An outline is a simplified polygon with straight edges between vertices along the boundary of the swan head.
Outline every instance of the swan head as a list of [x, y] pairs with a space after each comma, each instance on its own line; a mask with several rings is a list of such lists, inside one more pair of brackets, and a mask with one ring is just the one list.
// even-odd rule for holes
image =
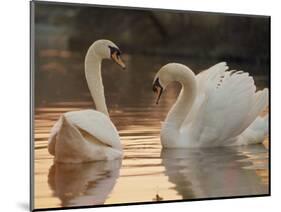
[[101, 39], [102, 40], [98, 40], [93, 43], [92, 47], [96, 55], [100, 57], [102, 59], [111, 59], [116, 63], [122, 67], [124, 70], [126, 67], [121, 57], [121, 52], [117, 45], [113, 43], [113, 42], [109, 40]]
[[195, 78], [194, 74], [191, 69], [190, 70], [187, 66], [177, 63], [169, 63], [160, 68], [160, 69], [155, 76], [153, 83], [152, 90], [156, 93], [158, 93], [156, 104], [158, 104], [161, 96], [163, 92], [170, 83], [175, 81], [179, 82], [183, 85], [187, 85], [190, 81], [191, 83], [195, 82]]

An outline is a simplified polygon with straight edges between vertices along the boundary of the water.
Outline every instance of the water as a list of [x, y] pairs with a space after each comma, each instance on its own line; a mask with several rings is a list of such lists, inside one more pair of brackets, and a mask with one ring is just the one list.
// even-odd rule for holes
[[[59, 102], [37, 107], [35, 111], [35, 208], [64, 207], [71, 206], [92, 205], [170, 200], [249, 195], [268, 194], [268, 158], [267, 141], [262, 145], [255, 145], [244, 147], [199, 149], [161, 150], [159, 137], [160, 121], [164, 119], [168, 109], [174, 100], [171, 91], [158, 107], [153, 104], [149, 106], [130, 104], [126, 106], [111, 105], [111, 119], [118, 129], [124, 149], [124, 160], [109, 161], [79, 164], [55, 164], [52, 157], [47, 150], [47, 141], [50, 129], [63, 112], [89, 108], [93, 106], [92, 101], [68, 102]], [[143, 102], [149, 101], [143, 98]]]
[[[159, 136], [161, 123], [177, 96], [179, 86], [175, 84], [169, 87], [163, 94], [159, 105], [155, 105], [156, 98], [152, 91], [151, 84], [157, 70], [164, 64], [175, 61], [187, 64], [194, 70], [203, 69], [219, 61], [191, 61], [184, 58], [164, 57], [158, 56], [124, 55], [124, 59], [127, 65], [127, 71], [123, 72], [114, 63], [107, 61], [103, 63], [102, 70], [106, 97], [111, 119], [119, 131], [124, 149], [124, 160], [99, 162], [82, 164], [54, 164], [53, 157], [47, 152], [47, 142], [50, 130], [53, 125], [64, 112], [84, 109], [95, 108], [91, 98], [85, 81], [83, 67], [84, 53], [53, 49], [39, 49], [36, 55], [35, 86], [35, 118], [34, 122], [35, 144], [35, 208], [45, 208], [140, 202], [234, 196], [268, 194], [268, 154], [267, 139], [264, 144], [245, 147], [182, 150], [162, 150]], [[267, 76], [253, 76], [260, 88], [267, 86]], [[260, 67], [247, 64], [233, 65], [238, 69], [244, 67], [252, 73]]]

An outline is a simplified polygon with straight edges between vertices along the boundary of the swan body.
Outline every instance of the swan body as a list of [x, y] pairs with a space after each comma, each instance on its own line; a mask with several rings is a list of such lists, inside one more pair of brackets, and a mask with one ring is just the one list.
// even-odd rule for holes
[[85, 60], [85, 73], [89, 89], [96, 105], [97, 110], [85, 110], [68, 112], [62, 115], [52, 128], [49, 138], [48, 147], [49, 153], [55, 156], [55, 161], [66, 163], [79, 163], [92, 161], [109, 160], [113, 160], [122, 157], [123, 152], [122, 147], [118, 133], [114, 125], [109, 118], [105, 100], [100, 68], [102, 60], [112, 58], [113, 60], [124, 68], [125, 66], [120, 57], [120, 52], [117, 46], [109, 40], [98, 40], [92, 44], [87, 53]]
[[177, 81], [183, 86], [176, 102], [172, 107], [162, 125], [161, 133], [161, 143], [164, 148], [179, 148], [204, 147], [242, 145], [262, 143], [268, 132], [268, 115], [261, 117], [259, 115], [268, 105], [268, 88], [257, 92], [253, 79], [248, 73], [241, 71], [227, 71], [228, 67], [225, 62], [221, 62], [202, 72], [196, 75], [187, 67], [181, 64], [173, 63], [168, 64], [162, 67], [156, 75], [153, 84], [153, 90], [156, 91], [160, 88], [159, 99], [162, 92], [170, 82]]

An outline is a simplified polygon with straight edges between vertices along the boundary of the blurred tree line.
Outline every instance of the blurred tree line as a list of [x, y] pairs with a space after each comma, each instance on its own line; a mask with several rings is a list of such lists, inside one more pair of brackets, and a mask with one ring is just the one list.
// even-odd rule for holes
[[[172, 61], [184, 63], [195, 71], [204, 69], [220, 61], [227, 61], [232, 68], [238, 69], [242, 68], [254, 76], [257, 83], [260, 77], [263, 81], [263, 87], [268, 87], [268, 83], [270, 56], [270, 17], [208, 13], [185, 11], [177, 11], [100, 7], [102, 6], [91, 6], [52, 4], [41, 2], [36, 2], [35, 11], [35, 70], [36, 102], [43, 102], [55, 97], [59, 100], [76, 97], [81, 99], [81, 91], [88, 93], [83, 70], [84, 57], [88, 48], [95, 40], [103, 38], [113, 40], [129, 58], [126, 62], [129, 63], [130, 75], [123, 78], [122, 84], [128, 84], [127, 89], [130, 89], [130, 83], [142, 87], [146, 83], [149, 90], [154, 73], [160, 66]], [[121, 74], [103, 73], [105, 86], [109, 95], [111, 90], [116, 92], [118, 85], [111, 84]], [[112, 68], [110, 64], [105, 63], [106, 69], [116, 70], [116, 66]], [[146, 93], [146, 90], [141, 92]]]
[[55, 28], [63, 28], [66, 38], [68, 47], [72, 50], [85, 50], [95, 40], [102, 38], [107, 38], [113, 40], [121, 46], [124, 52], [131, 54], [141, 54], [176, 55], [194, 57], [203, 57], [230, 58], [236, 60], [261, 60], [265, 62], [269, 60], [269, 18], [258, 16], [244, 16], [224, 14], [189, 12], [179, 11], [147, 10], [94, 7], [63, 5], [50, 5], [42, 3], [37, 3], [36, 12], [36, 23], [47, 27], [51, 25]]

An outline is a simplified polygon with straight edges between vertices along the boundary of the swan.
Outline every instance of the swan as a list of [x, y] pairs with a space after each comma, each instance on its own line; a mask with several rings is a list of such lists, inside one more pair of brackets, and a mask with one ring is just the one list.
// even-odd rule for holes
[[103, 59], [111, 59], [125, 69], [125, 65], [120, 57], [121, 53], [118, 47], [112, 42], [108, 40], [97, 40], [88, 49], [85, 59], [85, 73], [88, 86], [92, 97], [95, 103], [97, 111], [90, 109], [79, 111], [73, 111], [62, 114], [51, 130], [48, 142], [48, 150], [51, 155], [54, 155], [54, 160], [58, 162], [67, 163], [79, 163], [92, 161], [109, 160], [113, 160], [122, 157], [123, 152], [119, 136], [115, 126], [110, 120], [105, 100], [104, 91], [101, 73], [101, 64]]
[[158, 103], [162, 93], [170, 82], [176, 81], [180, 83], [182, 87], [181, 91], [175, 103], [168, 113], [160, 132], [161, 143], [164, 148], [182, 148], [205, 147], [221, 146], [244, 145], [259, 143], [263, 141], [268, 132], [268, 114], [262, 117], [258, 115], [268, 106], [268, 89], [266, 88], [260, 91], [256, 91], [256, 89], [253, 78], [247, 73], [243, 71], [229, 71], [226, 62], [221, 62], [200, 73], [196, 76], [191, 69], [184, 65], [176, 63], [170, 63], [162, 67], [157, 73], [153, 82], [153, 91], [158, 93], [158, 97], [156, 103]]

